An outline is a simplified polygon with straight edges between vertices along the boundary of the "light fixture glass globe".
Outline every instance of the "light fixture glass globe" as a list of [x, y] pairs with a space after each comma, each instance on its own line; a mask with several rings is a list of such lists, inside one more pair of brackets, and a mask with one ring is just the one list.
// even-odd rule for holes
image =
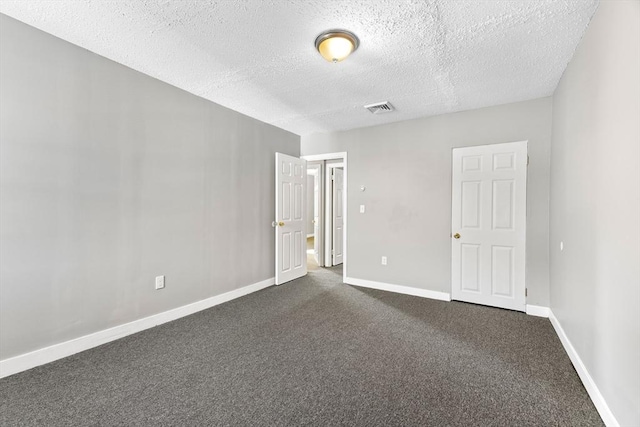
[[331, 62], [340, 62], [350, 55], [354, 47], [351, 41], [345, 38], [338, 36], [329, 38], [320, 43], [318, 49], [323, 58]]
[[339, 62], [343, 60], [358, 48], [359, 42], [358, 38], [352, 33], [345, 30], [331, 30], [323, 33], [318, 36], [315, 43], [317, 49], [323, 58], [330, 62]]

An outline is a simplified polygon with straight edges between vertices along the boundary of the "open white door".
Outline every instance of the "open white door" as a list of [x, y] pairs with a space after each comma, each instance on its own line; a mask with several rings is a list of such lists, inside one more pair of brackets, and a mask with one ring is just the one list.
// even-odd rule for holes
[[525, 311], [525, 260], [526, 212], [527, 141], [453, 149], [452, 210], [452, 299], [521, 311]]
[[306, 202], [305, 196], [306, 182], [306, 161], [280, 153], [276, 153], [276, 220], [273, 224], [276, 229], [276, 268], [275, 281], [277, 285], [296, 279], [307, 274], [305, 216]]
[[333, 168], [333, 175], [332, 184], [333, 188], [332, 195], [332, 264], [335, 266], [343, 263], [344, 222], [343, 189], [343, 169]]

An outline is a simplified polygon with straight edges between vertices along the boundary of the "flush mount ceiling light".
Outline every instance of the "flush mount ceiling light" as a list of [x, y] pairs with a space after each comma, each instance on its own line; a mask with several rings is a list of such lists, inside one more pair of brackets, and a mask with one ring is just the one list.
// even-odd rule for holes
[[338, 30], [336, 29], [323, 32], [316, 38], [315, 43], [316, 48], [323, 58], [330, 62], [334, 62], [334, 63], [342, 61], [358, 48], [359, 44], [359, 40], [355, 34], [345, 30]]

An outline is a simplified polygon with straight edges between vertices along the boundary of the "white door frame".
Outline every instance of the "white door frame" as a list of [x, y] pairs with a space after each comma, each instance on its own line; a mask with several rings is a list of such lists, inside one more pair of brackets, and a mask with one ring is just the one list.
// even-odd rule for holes
[[325, 219], [324, 223], [325, 229], [325, 243], [330, 242], [332, 243], [325, 245], [325, 261], [324, 265], [327, 267], [333, 266], [333, 255], [332, 251], [333, 243], [333, 184], [333, 169], [342, 167], [344, 172], [344, 162], [336, 162], [334, 163], [326, 163], [325, 166], [325, 201], [324, 200], [325, 208]]
[[[343, 259], [343, 282], [347, 276], [347, 264], [348, 252], [347, 248], [348, 242], [348, 166], [348, 159], [347, 152], [336, 152], [332, 153], [300, 156], [303, 160], [311, 161], [342, 160], [341, 164], [344, 171], [344, 233], [343, 248], [344, 252]], [[326, 185], [323, 190], [326, 196]], [[325, 219], [326, 217], [326, 205], [325, 207]], [[325, 249], [325, 255], [326, 253], [326, 247]]]

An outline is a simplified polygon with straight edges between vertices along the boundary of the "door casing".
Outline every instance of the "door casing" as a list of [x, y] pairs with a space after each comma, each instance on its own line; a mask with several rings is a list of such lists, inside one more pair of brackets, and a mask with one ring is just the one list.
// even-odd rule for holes
[[[344, 187], [343, 191], [344, 203], [344, 227], [343, 250], [343, 281], [347, 278], [348, 262], [348, 199], [348, 156], [346, 152], [335, 152], [331, 153], [300, 156], [309, 162], [322, 161], [326, 164], [323, 167], [324, 170], [323, 189], [325, 206], [323, 207], [325, 243], [328, 240], [326, 236], [328, 227], [326, 227], [327, 210], [326, 201], [326, 177], [328, 174], [326, 171], [327, 161], [339, 161], [339, 163], [328, 163], [328, 165], [334, 164], [338, 164], [343, 167], [344, 175]], [[324, 264], [326, 267], [327, 256], [326, 254], [328, 245], [324, 245]]]

